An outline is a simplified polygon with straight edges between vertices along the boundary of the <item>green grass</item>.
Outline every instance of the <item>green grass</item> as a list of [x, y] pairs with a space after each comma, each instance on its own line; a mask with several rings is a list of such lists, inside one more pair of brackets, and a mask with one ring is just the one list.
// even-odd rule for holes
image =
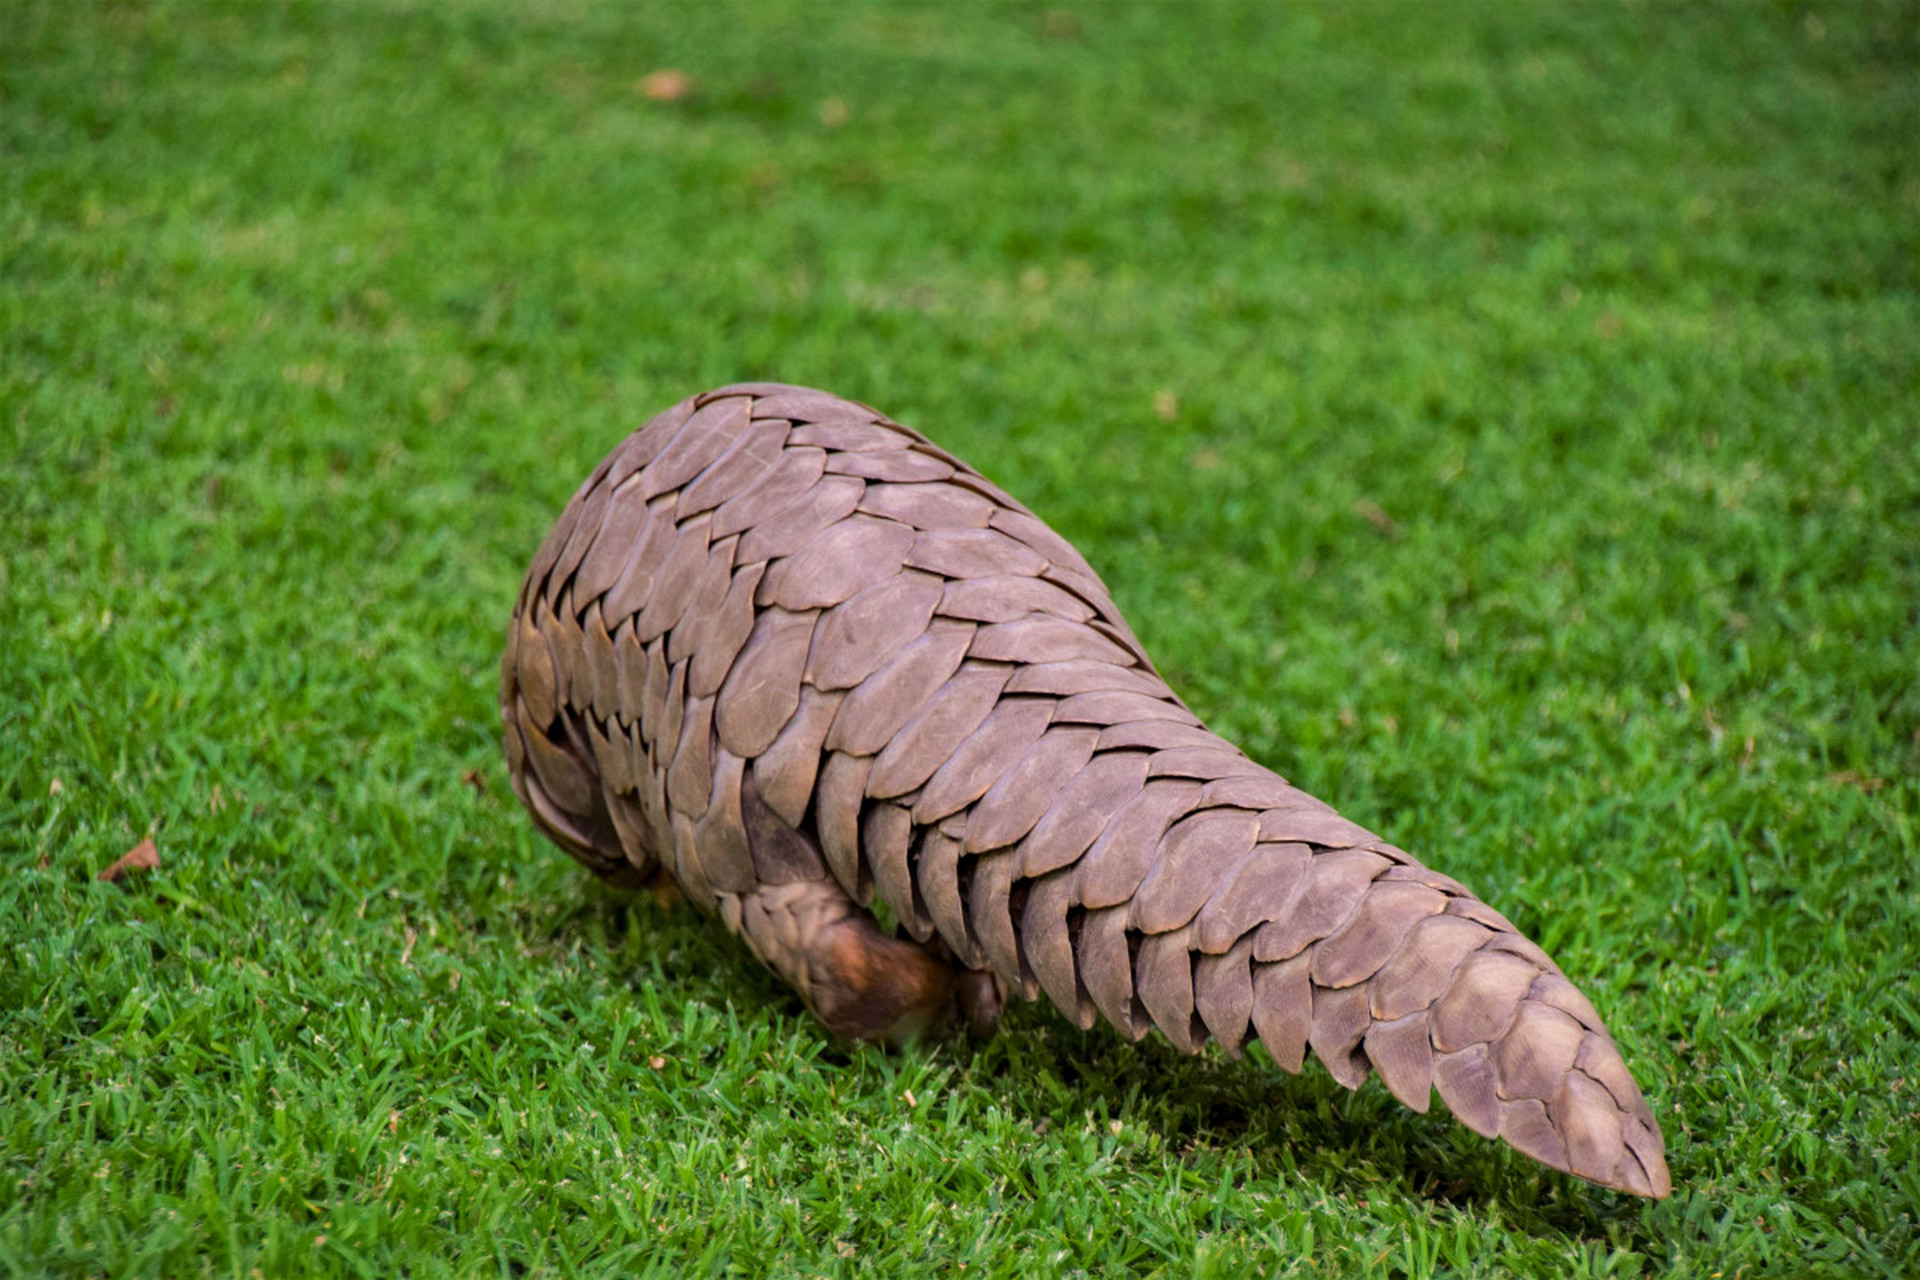
[[[7, 0], [0, 8], [0, 1236], [0, 1272], [16, 1275], [1456, 1275], [1901, 1276], [1920, 1262], [1920, 157], [1920, 9], [1913, 4], [1507, 5], [638, 6], [590, 1], [278, 5]], [[714, 924], [601, 888], [535, 836], [504, 785], [493, 705], [498, 644], [520, 573], [567, 494], [625, 431], [695, 389], [761, 376], [830, 387], [929, 431], [1036, 508], [1094, 561], [1177, 689], [1254, 755], [1480, 891], [1544, 944], [1601, 1007], [1667, 1131], [1677, 1191], [1657, 1205], [1592, 1190], [1367, 1088], [1077, 1031], [1041, 1008], [1021, 1011], [993, 1042], [942, 1041], [895, 1055], [839, 1048]], [[164, 866], [125, 886], [92, 876], [150, 831]], [[665, 65], [697, 78], [693, 98], [659, 104], [634, 84]]]

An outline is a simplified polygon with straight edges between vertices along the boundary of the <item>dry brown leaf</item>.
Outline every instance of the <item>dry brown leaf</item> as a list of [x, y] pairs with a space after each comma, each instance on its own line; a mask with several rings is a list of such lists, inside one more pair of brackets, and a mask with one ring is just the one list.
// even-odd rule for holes
[[484, 795], [487, 791], [487, 781], [485, 775], [477, 769], [470, 769], [462, 774], [462, 781], [468, 784], [479, 794]]
[[687, 73], [673, 68], [665, 68], [653, 72], [642, 78], [636, 86], [637, 91], [647, 99], [659, 102], [677, 102], [687, 97], [694, 89], [694, 81]]
[[1398, 525], [1378, 504], [1369, 500], [1361, 499], [1354, 504], [1353, 510], [1382, 533], [1393, 536], [1398, 532]]
[[115, 883], [133, 874], [157, 869], [161, 863], [155, 842], [149, 837], [125, 853], [109, 866], [98, 873], [97, 880], [106, 883]]

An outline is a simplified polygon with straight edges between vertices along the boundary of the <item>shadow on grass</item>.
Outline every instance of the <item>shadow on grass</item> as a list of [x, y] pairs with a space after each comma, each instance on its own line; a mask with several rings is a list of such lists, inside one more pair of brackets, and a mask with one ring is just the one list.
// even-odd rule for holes
[[1299, 1075], [1281, 1070], [1256, 1041], [1235, 1061], [1215, 1045], [1189, 1057], [1154, 1034], [1132, 1043], [1104, 1024], [1082, 1033], [1044, 1002], [1013, 1009], [991, 1041], [952, 1039], [944, 1045], [964, 1073], [989, 1075], [1006, 1105], [1036, 1129], [1058, 1118], [1044, 1088], [1024, 1087], [1041, 1078], [1056, 1080], [1073, 1092], [1077, 1104], [1158, 1133], [1175, 1155], [1189, 1163], [1206, 1153], [1245, 1160], [1247, 1181], [1268, 1186], [1305, 1185], [1361, 1203], [1385, 1184], [1408, 1198], [1477, 1212], [1495, 1205], [1526, 1230], [1553, 1234], [1600, 1235], [1611, 1220], [1637, 1218], [1641, 1203], [1547, 1169], [1457, 1123], [1437, 1095], [1424, 1116], [1401, 1106], [1375, 1078], [1353, 1092], [1340, 1085], [1310, 1053]]
[[807, 1013], [798, 998], [720, 927], [684, 903], [662, 904], [647, 893], [627, 893], [588, 881], [579, 895], [556, 900], [550, 910], [516, 915], [517, 926], [533, 953], [552, 948], [601, 954], [618, 986], [670, 984], [682, 999], [734, 1005], [740, 1018], [789, 1019], [791, 1035], [816, 1037], [817, 1053], [807, 1054], [824, 1068], [871, 1080], [862, 1063], [889, 1077], [915, 1059], [951, 1072], [950, 1086], [986, 1094], [1039, 1142], [1068, 1128], [1111, 1123], [1156, 1136], [1166, 1158], [1250, 1188], [1308, 1187], [1360, 1203], [1386, 1186], [1405, 1198], [1477, 1214], [1493, 1209], [1530, 1233], [1598, 1238], [1639, 1216], [1642, 1203], [1546, 1169], [1457, 1123], [1437, 1096], [1424, 1116], [1402, 1106], [1372, 1077], [1355, 1092], [1339, 1085], [1311, 1055], [1300, 1075], [1285, 1073], [1256, 1042], [1236, 1061], [1214, 1045], [1188, 1057], [1153, 1034], [1132, 1043], [1103, 1023], [1083, 1033], [1045, 1002], [1012, 1004], [995, 1035], [980, 1040], [956, 1031], [898, 1051], [836, 1042]]

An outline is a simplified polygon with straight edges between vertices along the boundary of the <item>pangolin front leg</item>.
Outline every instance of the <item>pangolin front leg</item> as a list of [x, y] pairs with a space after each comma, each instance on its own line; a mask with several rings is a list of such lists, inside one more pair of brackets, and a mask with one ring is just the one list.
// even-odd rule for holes
[[958, 970], [939, 939], [917, 942], [884, 934], [872, 913], [854, 901], [832, 875], [817, 844], [807, 831], [789, 826], [760, 799], [750, 773], [742, 779], [742, 814], [757, 883], [741, 894], [719, 893], [719, 916], [769, 969], [787, 981], [830, 1032], [847, 1039], [898, 1044], [959, 1018], [976, 1030], [988, 1030], [997, 1022], [1005, 992], [991, 972]]
[[[1005, 990], [1048, 999], [1083, 1027], [1101, 1017], [1132, 1037], [1155, 1027], [1184, 1051], [1216, 1039], [1234, 1054], [1253, 1035], [1284, 1069], [1299, 1071], [1309, 1050], [1348, 1088], [1373, 1073], [1407, 1106], [1424, 1111], [1436, 1089], [1460, 1121], [1553, 1167], [1637, 1195], [1670, 1191], [1659, 1128], [1594, 1009], [1545, 954], [1464, 887], [1342, 817], [1208, 731], [1161, 680], [1090, 566], [1036, 517], [953, 456], [867, 407], [803, 388], [746, 383], [692, 398], [660, 414], [619, 445], [584, 482], [537, 553], [518, 600], [504, 661], [502, 706], [510, 777], [541, 829], [599, 874], [629, 882], [663, 874], [736, 933], [840, 1036], [897, 1040], [954, 1014], [990, 1026]], [[887, 936], [866, 908], [877, 894], [908, 937]]]
[[[762, 963], [791, 986], [814, 1015], [837, 1037], [888, 1044], [904, 1042], [958, 1020], [978, 1034], [992, 1031], [1005, 1004], [1005, 987], [991, 971], [960, 968], [938, 936], [914, 942], [884, 933], [872, 912], [854, 901], [832, 874], [813, 834], [782, 819], [760, 798], [754, 776], [749, 770], [739, 776], [740, 835], [752, 865], [752, 881], [739, 891], [714, 890], [711, 906]], [[675, 882], [653, 851], [632, 799], [607, 789], [591, 745], [597, 732], [566, 716], [560, 740], [533, 734], [531, 781], [519, 772], [527, 766], [516, 715], [507, 722], [516, 783], [543, 832], [604, 878], [621, 887], [635, 888]], [[575, 804], [568, 810], [548, 798], [550, 785]], [[583, 750], [571, 746], [570, 737], [589, 745]]]

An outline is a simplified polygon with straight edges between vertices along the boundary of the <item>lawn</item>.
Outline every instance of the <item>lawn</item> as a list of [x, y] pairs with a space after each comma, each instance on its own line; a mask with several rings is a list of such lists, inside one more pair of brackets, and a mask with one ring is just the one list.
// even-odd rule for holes
[[[0, 1275], [437, 1275], [1891, 1276], [1920, 1266], [1920, 4], [828, 4], [640, 5], [594, 0], [261, 4], [6, 0], [0, 7], [0, 1242]], [[894, 1054], [837, 1045], [713, 922], [597, 883], [537, 837], [506, 786], [494, 712], [499, 644], [521, 573], [568, 494], [624, 433], [681, 396], [739, 378], [823, 385], [927, 431], [1035, 508], [1094, 562], [1175, 689], [1248, 752], [1478, 891], [1545, 946], [1600, 1007], [1666, 1130], [1676, 1192], [1655, 1204], [1590, 1188], [1367, 1087], [1073, 1027], [1043, 1006], [1017, 1010], [993, 1041], [940, 1040]], [[116, 884], [94, 875], [150, 834], [161, 866]]]

